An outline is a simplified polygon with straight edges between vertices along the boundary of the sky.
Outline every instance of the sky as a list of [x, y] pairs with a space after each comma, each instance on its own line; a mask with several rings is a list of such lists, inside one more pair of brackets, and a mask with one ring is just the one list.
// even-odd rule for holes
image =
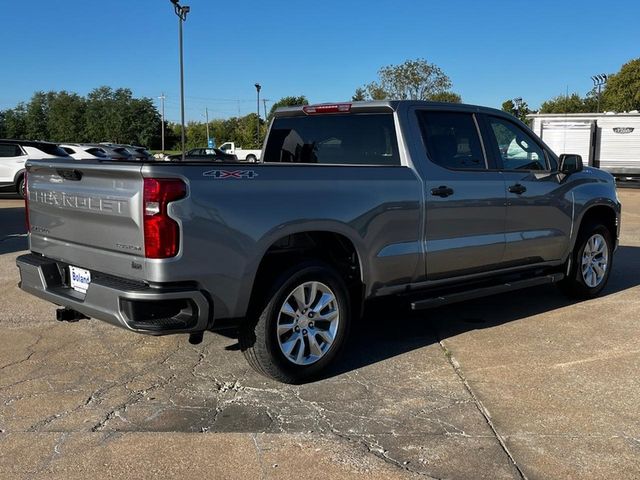
[[[315, 0], [184, 0], [192, 9], [184, 26], [186, 119], [202, 121], [207, 107], [210, 119], [241, 115], [256, 111], [256, 81], [262, 85], [261, 97], [269, 100], [266, 106], [286, 95], [305, 95], [313, 103], [349, 100], [356, 88], [376, 79], [379, 68], [419, 57], [436, 64], [453, 80], [453, 90], [461, 95], [465, 103], [499, 107], [506, 98], [523, 97], [533, 109], [550, 97], [574, 91], [583, 94], [592, 89], [591, 74], [617, 72], [624, 62], [640, 56], [639, 0], [596, 1], [592, 0]], [[169, 0], [64, 0], [0, 0], [2, 61], [0, 72], [0, 110], [28, 100], [35, 91], [64, 90], [85, 94], [101, 85], [130, 88], [136, 97], [156, 98], [165, 92], [167, 120], [179, 121], [178, 19]]]

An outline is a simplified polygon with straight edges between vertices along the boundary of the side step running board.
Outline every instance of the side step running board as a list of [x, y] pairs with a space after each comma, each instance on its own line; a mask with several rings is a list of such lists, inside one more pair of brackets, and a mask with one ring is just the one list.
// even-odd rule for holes
[[447, 294], [415, 301], [411, 303], [411, 310], [420, 310], [432, 308], [458, 302], [507, 292], [520, 289], [547, 284], [553, 284], [563, 279], [565, 275], [562, 272], [548, 275], [520, 280], [464, 291]]

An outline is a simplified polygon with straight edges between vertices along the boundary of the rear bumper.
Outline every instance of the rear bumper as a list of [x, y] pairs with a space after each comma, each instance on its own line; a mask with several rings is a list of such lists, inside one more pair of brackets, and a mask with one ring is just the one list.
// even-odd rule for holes
[[34, 254], [27, 254], [18, 257], [16, 262], [21, 274], [20, 288], [29, 293], [60, 306], [75, 310], [91, 318], [99, 319], [135, 332], [156, 335], [197, 332], [210, 329], [212, 325], [212, 305], [203, 292], [189, 287], [157, 287], [103, 274], [92, 272], [92, 280], [86, 294], [79, 293], [67, 286], [65, 280], [66, 266], [51, 259]]

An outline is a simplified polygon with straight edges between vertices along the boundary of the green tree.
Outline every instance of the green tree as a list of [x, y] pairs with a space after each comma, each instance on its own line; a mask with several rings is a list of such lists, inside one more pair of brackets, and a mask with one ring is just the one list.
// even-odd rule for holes
[[259, 124], [261, 128], [263, 123], [254, 112], [238, 119], [238, 125], [236, 133], [236, 138], [238, 139], [234, 141], [244, 148], [260, 148], [264, 138], [264, 129], [260, 128], [260, 139], [256, 139], [256, 134]]
[[49, 113], [49, 104], [52, 92], [48, 94], [40, 91], [35, 93], [27, 105], [26, 114], [26, 135], [29, 139], [38, 140], [45, 140], [49, 138], [49, 134], [48, 130], [47, 121]]
[[282, 107], [304, 105], [308, 105], [309, 103], [308, 99], [303, 95], [299, 96], [287, 96], [282, 98], [273, 104], [267, 117], [267, 123], [270, 123], [273, 118], [276, 109]]
[[630, 61], [623, 65], [618, 73], [609, 76], [602, 97], [603, 105], [604, 109], [620, 112], [635, 110], [640, 110], [640, 58], [630, 60]]
[[434, 94], [428, 99], [431, 101], [441, 102], [454, 103], [461, 103], [462, 99], [460, 95], [456, 93], [450, 91], [447, 91]]
[[[198, 122], [192, 121], [187, 123], [186, 128], [186, 140], [185, 145], [186, 149], [199, 148], [207, 147], [206, 124], [203, 122]], [[178, 125], [178, 129], [181, 127]], [[178, 150], [180, 147], [178, 144]]]
[[161, 117], [154, 104], [152, 99], [144, 97], [140, 99], [129, 99], [127, 105], [123, 109], [123, 115], [126, 120], [126, 124], [124, 129], [125, 141], [132, 144], [148, 146], [158, 146], [161, 141], [161, 128], [162, 122]]
[[103, 86], [95, 89], [90, 92], [87, 97], [86, 120], [86, 137], [91, 141], [114, 141], [114, 134], [117, 128], [117, 122], [116, 113], [114, 107], [113, 90], [111, 87]]
[[540, 110], [540, 113], [590, 113], [590, 103], [585, 101], [578, 93], [573, 93], [570, 95], [560, 95], [552, 98], [542, 103]]
[[452, 86], [450, 78], [437, 66], [422, 59], [408, 60], [401, 64], [385, 66], [378, 71], [379, 79], [355, 90], [358, 97], [364, 96], [368, 99], [431, 100], [435, 98], [441, 101], [461, 101], [460, 96], [449, 91]]
[[55, 93], [51, 96], [47, 121], [47, 129], [49, 133], [48, 139], [55, 142], [81, 142], [86, 140], [86, 99], [76, 94], [62, 91]]
[[21, 101], [15, 108], [5, 111], [4, 119], [5, 129], [5, 134], [7, 138], [18, 139], [27, 139], [27, 125], [26, 121], [27, 113], [27, 105]]
[[523, 101], [519, 109], [517, 109], [513, 101], [510, 99], [502, 103], [502, 110], [510, 114], [524, 122], [526, 121], [526, 116], [532, 112], [525, 101]]
[[87, 98], [86, 123], [86, 136], [92, 141], [109, 141], [117, 143], [124, 143], [132, 141], [132, 126], [135, 122], [135, 108], [131, 107], [134, 100], [131, 89], [121, 88], [115, 90], [110, 87], [104, 86], [95, 89], [90, 92]]
[[354, 93], [352, 97], [352, 101], [362, 101], [367, 100], [367, 92], [365, 88], [363, 87], [358, 87]]

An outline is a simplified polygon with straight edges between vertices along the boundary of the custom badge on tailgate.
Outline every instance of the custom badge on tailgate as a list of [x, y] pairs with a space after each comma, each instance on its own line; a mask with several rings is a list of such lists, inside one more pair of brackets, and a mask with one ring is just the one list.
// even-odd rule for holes
[[258, 176], [258, 173], [253, 170], [221, 170], [218, 169], [214, 170], [210, 170], [203, 173], [203, 176], [207, 177], [211, 177], [215, 179], [252, 179]]

